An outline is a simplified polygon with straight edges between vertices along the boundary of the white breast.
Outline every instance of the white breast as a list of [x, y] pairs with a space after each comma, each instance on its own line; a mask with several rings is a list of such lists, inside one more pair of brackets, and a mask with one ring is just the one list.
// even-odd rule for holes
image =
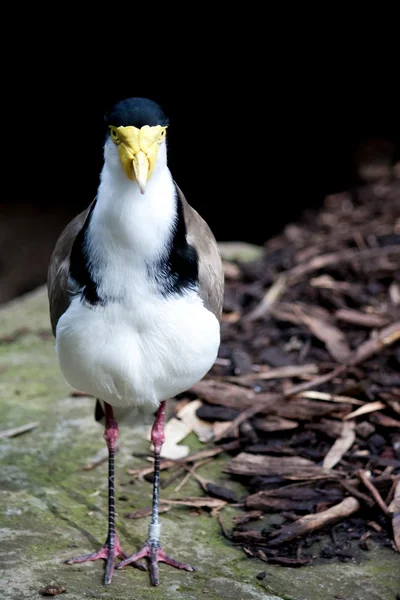
[[213, 364], [217, 355], [220, 339], [219, 323], [215, 316], [206, 309], [196, 293], [190, 292], [187, 296], [174, 298], [148, 297], [146, 302], [137, 304], [113, 303], [92, 308], [82, 304], [79, 298], [75, 298], [67, 311], [60, 319], [57, 328], [56, 345], [61, 369], [68, 382], [78, 389], [117, 406], [130, 406], [147, 404], [156, 407], [158, 403], [186, 390], [204, 376]]
[[[58, 323], [56, 333], [56, 347], [62, 373], [72, 386], [116, 406], [146, 405], [155, 408], [160, 402], [186, 390], [204, 376], [214, 363], [220, 342], [219, 321], [205, 307], [196, 290], [187, 290], [184, 295], [163, 295], [150, 275], [152, 265], [156, 265], [170, 240], [177, 214], [174, 182], [164, 160], [157, 166], [143, 196], [126, 177], [116, 157], [114, 161], [106, 161], [89, 229], [87, 249], [93, 278], [98, 282], [100, 298], [107, 298], [106, 304], [89, 305], [76, 296]], [[164, 157], [166, 148], [160, 147], [160, 151]], [[105, 151], [111, 153], [112, 147]]]

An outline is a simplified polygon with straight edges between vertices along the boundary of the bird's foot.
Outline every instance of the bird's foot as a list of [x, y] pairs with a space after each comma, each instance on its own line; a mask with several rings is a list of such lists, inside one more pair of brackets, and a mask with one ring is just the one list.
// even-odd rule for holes
[[188, 564], [179, 562], [165, 554], [165, 553], [158, 543], [146, 542], [142, 548], [136, 553], [122, 561], [115, 568], [120, 569], [143, 558], [147, 558], [149, 562], [151, 584], [155, 586], [159, 585], [159, 572], [158, 563], [163, 562], [176, 568], [192, 572], [196, 570], [194, 567]]
[[69, 564], [80, 563], [102, 559], [106, 560], [106, 564], [104, 582], [106, 585], [110, 584], [113, 576], [114, 568], [114, 560], [118, 557], [125, 559], [127, 558], [127, 554], [122, 549], [121, 545], [116, 534], [111, 543], [108, 539], [99, 551], [93, 553], [71, 558], [64, 561], [65, 564]]

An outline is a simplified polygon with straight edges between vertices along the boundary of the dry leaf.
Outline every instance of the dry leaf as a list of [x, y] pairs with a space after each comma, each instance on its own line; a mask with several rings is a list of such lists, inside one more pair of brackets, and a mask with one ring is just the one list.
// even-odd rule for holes
[[341, 434], [327, 453], [323, 461], [322, 466], [327, 469], [332, 469], [341, 459], [346, 452], [350, 449], [354, 442], [356, 437], [355, 430], [355, 421], [345, 421], [342, 425], [342, 429]]
[[381, 410], [386, 407], [386, 405], [380, 401], [376, 401], [369, 403], [365, 404], [354, 411], [350, 413], [344, 417], [344, 420], [348, 420], [367, 413], [373, 412], [379, 410]]
[[181, 408], [177, 414], [177, 417], [192, 431], [196, 434], [200, 441], [207, 442], [211, 440], [214, 434], [212, 424], [202, 420], [196, 415], [196, 411], [204, 404], [199, 400], [195, 400], [190, 402]]

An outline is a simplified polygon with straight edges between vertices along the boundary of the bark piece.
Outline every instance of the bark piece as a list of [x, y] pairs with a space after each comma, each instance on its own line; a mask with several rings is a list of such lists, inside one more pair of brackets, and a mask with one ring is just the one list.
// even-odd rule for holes
[[286, 525], [270, 535], [267, 541], [268, 546], [274, 547], [292, 540], [299, 537], [303, 537], [313, 532], [338, 522], [347, 518], [359, 510], [360, 504], [356, 498], [349, 496], [338, 504], [324, 511], [314, 514], [307, 515], [288, 525]]
[[297, 480], [313, 480], [340, 477], [340, 473], [317, 466], [312, 461], [298, 456], [290, 457], [280, 457], [260, 455], [256, 455], [242, 452], [231, 460], [225, 468], [224, 471], [229, 473], [251, 477], [252, 476], [269, 476], [273, 475], [281, 477], [282, 479]]
[[322, 466], [326, 469], [331, 469], [341, 460], [343, 456], [352, 446], [355, 440], [355, 425], [354, 421], [343, 421], [340, 437], [335, 442], [326, 455], [323, 461]]

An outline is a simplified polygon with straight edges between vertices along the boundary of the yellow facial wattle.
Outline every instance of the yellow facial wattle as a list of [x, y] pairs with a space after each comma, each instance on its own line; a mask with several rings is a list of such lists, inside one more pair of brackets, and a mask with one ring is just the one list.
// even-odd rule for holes
[[128, 178], [138, 183], [141, 193], [145, 192], [146, 183], [150, 178], [154, 170], [157, 158], [159, 146], [165, 138], [166, 132], [166, 126], [150, 126], [146, 125], [139, 129], [133, 126], [119, 127], [110, 126], [110, 132], [111, 138], [118, 147], [119, 155], [122, 166]]

